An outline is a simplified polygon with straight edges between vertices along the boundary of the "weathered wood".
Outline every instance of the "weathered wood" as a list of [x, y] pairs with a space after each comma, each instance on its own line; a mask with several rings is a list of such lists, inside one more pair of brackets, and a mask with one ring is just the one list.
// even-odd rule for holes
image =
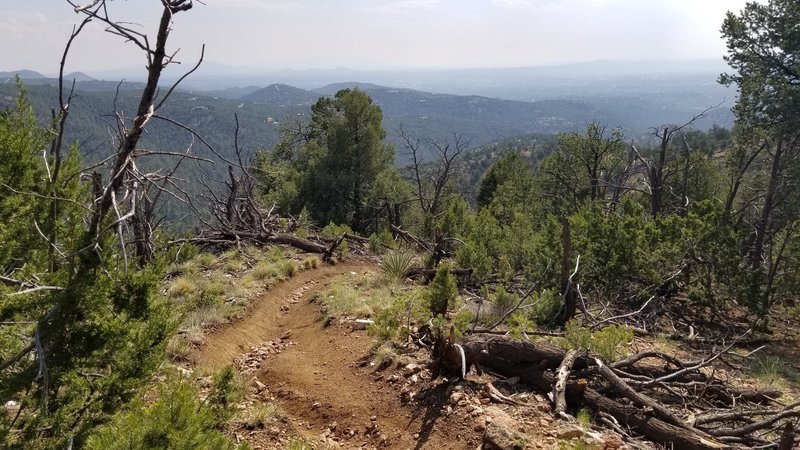
[[[659, 416], [667, 417], [668, 421], [649, 413], [650, 405], [644, 408], [632, 403], [622, 403], [599, 392], [587, 384], [586, 380], [566, 381], [565, 396], [567, 408], [586, 405], [595, 410], [605, 412], [615, 417], [619, 423], [655, 442], [683, 449], [696, 450], [725, 449], [727, 445], [718, 441], [706, 433], [683, 423], [673, 415], [663, 411], [663, 406], [659, 406]], [[550, 393], [558, 380], [552, 372], [561, 366], [566, 355], [564, 350], [547, 344], [516, 341], [493, 336], [477, 335], [462, 345], [468, 366], [475, 365], [509, 376], [519, 376], [522, 381], [543, 393]], [[446, 349], [438, 360], [443, 375], [460, 373], [460, 356]], [[589, 372], [597, 370], [596, 363], [581, 355], [576, 355], [572, 366], [575, 371], [591, 367]], [[640, 401], [640, 405], [652, 402]], [[611, 369], [603, 365], [612, 374]]]
[[794, 447], [794, 441], [795, 431], [792, 423], [788, 422], [785, 426], [780, 439], [778, 446], [778, 450], [792, 450]]
[[613, 386], [616, 391], [636, 404], [651, 410], [661, 419], [675, 426], [688, 429], [692, 428], [673, 414], [665, 407], [651, 398], [635, 390], [614, 373], [608, 366], [599, 359], [595, 359], [597, 366], [598, 373], [608, 382]]
[[556, 372], [556, 383], [554, 384], [553, 391], [554, 414], [558, 416], [564, 415], [567, 408], [566, 397], [566, 388], [568, 379], [573, 365], [579, 354], [578, 350], [574, 349], [567, 352], [561, 364]]

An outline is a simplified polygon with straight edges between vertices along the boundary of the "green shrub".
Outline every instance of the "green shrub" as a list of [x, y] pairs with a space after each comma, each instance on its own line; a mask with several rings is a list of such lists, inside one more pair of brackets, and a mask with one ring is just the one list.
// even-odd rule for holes
[[379, 313], [375, 318], [373, 323], [366, 328], [369, 335], [374, 337], [380, 342], [392, 341], [397, 336], [401, 322], [397, 310], [394, 308], [387, 308]]
[[316, 256], [311, 256], [304, 258], [302, 262], [303, 269], [306, 270], [314, 269], [318, 267], [320, 262], [319, 258]]
[[237, 372], [231, 365], [227, 365], [213, 376], [212, 389], [205, 402], [212, 410], [220, 423], [228, 419], [232, 413], [231, 409], [233, 405], [243, 395], [243, 384], [239, 378]]
[[379, 232], [374, 233], [369, 236], [368, 247], [370, 251], [376, 254], [381, 254], [385, 252], [388, 247], [390, 249], [395, 248], [396, 244], [391, 233], [387, 230], [384, 229]]
[[579, 409], [576, 415], [576, 418], [578, 422], [583, 428], [588, 429], [591, 427], [592, 422], [592, 418], [591, 411], [584, 407]]
[[221, 282], [217, 281], [210, 281], [202, 287], [198, 297], [195, 300], [193, 306], [200, 308], [205, 307], [218, 306], [222, 304], [223, 296], [226, 291], [225, 285]]
[[[338, 239], [341, 235], [346, 234], [353, 234], [352, 230], [349, 226], [345, 225], [337, 225], [331, 222], [326, 226], [323, 229], [321, 233], [324, 238], [331, 239]], [[346, 253], [349, 249], [347, 241], [343, 240], [338, 247], [338, 248], [342, 253]]]
[[290, 441], [289, 441], [286, 447], [286, 450], [314, 450], [314, 446], [303, 439], [296, 438]]
[[536, 327], [536, 323], [531, 320], [521, 311], [514, 312], [508, 319], [509, 332], [512, 338], [521, 339], [526, 331], [533, 331]]
[[501, 285], [496, 291], [492, 297], [485, 319], [492, 324], [501, 318], [515, 307], [519, 302], [519, 296], [516, 294], [507, 292]]
[[451, 274], [451, 266], [447, 263], [442, 263], [439, 267], [433, 280], [427, 288], [426, 292], [431, 315], [444, 315], [449, 308], [458, 296], [458, 290], [455, 277]]
[[167, 290], [167, 295], [173, 299], [186, 299], [192, 297], [198, 290], [197, 280], [185, 275], [174, 280]]
[[605, 361], [609, 362], [613, 362], [626, 355], [628, 348], [633, 340], [633, 333], [632, 329], [626, 326], [618, 325], [609, 325], [594, 333], [592, 340], [592, 350], [597, 354]]
[[221, 450], [233, 449], [237, 446], [217, 429], [222, 423], [219, 415], [207, 404], [200, 403], [197, 390], [189, 381], [175, 377], [159, 386], [156, 400], [149, 404], [141, 398], [133, 401], [127, 411], [117, 414], [108, 424], [101, 427], [88, 438], [85, 449], [92, 450], [134, 449], [138, 450], [161, 449], [196, 449]]
[[560, 311], [563, 302], [559, 293], [551, 289], [547, 289], [542, 291], [539, 295], [535, 306], [526, 310], [527, 311], [526, 315], [530, 320], [539, 325], [543, 325], [552, 321]]
[[605, 327], [598, 331], [593, 332], [587, 328], [580, 326], [576, 321], [569, 321], [565, 327], [565, 338], [569, 348], [589, 350], [598, 356], [602, 360], [609, 363], [615, 361], [627, 353], [627, 348], [633, 340], [633, 332], [629, 327], [618, 325], [610, 325]]

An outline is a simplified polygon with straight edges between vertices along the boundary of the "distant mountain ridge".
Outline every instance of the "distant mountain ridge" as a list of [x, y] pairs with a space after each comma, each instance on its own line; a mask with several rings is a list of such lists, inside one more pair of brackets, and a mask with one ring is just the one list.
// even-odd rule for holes
[[20, 79], [26, 80], [43, 79], [47, 77], [38, 72], [30, 70], [22, 69], [23, 70], [7, 71], [0, 71], [0, 80], [12, 79], [19, 75]]
[[[408, 157], [397, 132], [401, 127], [415, 136], [441, 139], [459, 133], [475, 147], [504, 138], [535, 133], [553, 134], [568, 131], [582, 131], [589, 122], [598, 122], [611, 127], [622, 126], [627, 136], [636, 137], [647, 133], [649, 127], [670, 123], [683, 123], [701, 110], [698, 105], [708, 106], [701, 102], [688, 103], [682, 98], [674, 98], [658, 90], [648, 97], [611, 91], [600, 96], [574, 96], [532, 101], [493, 98], [488, 96], [444, 94], [399, 87], [390, 87], [367, 82], [345, 82], [331, 84], [310, 90], [279, 83], [260, 88], [253, 86], [208, 92], [178, 89], [168, 103], [187, 125], [201, 127], [204, 131], [214, 134], [215, 147], [229, 145], [230, 137], [220, 124], [228, 124], [236, 111], [255, 136], [240, 136], [254, 148], [270, 148], [279, 139], [280, 123], [291, 117], [310, 114], [310, 106], [322, 96], [332, 96], [341, 89], [356, 87], [366, 92], [383, 111], [387, 139], [397, 147], [398, 164], [405, 165]], [[104, 130], [107, 124], [97, 117], [111, 112], [116, 90], [134, 97], [143, 85], [137, 82], [101, 81], [79, 71], [68, 76], [76, 80], [75, 88], [79, 98], [72, 115], [73, 120], [80, 121], [74, 132], [74, 140], [83, 141], [90, 135], [95, 140], [108, 135]], [[55, 102], [55, 78], [38, 78], [34, 71], [18, 71], [21, 75], [33, 77], [24, 80], [43, 120]], [[695, 124], [702, 129], [715, 124], [730, 126], [733, 117], [726, 107], [711, 112], [708, 118]], [[173, 137], [183, 133], [165, 126], [160, 133], [154, 133], [155, 143], [174, 143], [184, 141]], [[0, 108], [14, 97], [13, 83], [6, 83], [7, 89], [0, 90]]]

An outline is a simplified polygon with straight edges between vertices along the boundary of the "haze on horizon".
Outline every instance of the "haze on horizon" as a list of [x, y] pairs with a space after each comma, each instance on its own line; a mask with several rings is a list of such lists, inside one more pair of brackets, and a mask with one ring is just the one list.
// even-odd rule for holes
[[[740, 11], [746, 0], [474, 0], [205, 0], [189, 13], [177, 17], [169, 48], [181, 50], [178, 57], [187, 66], [199, 56], [201, 45], [206, 44], [206, 61], [242, 68], [266, 70], [328, 68], [344, 67], [362, 70], [433, 69], [540, 66], [600, 60], [653, 61], [720, 59], [726, 50], [718, 31], [727, 10]], [[0, 8], [0, 34], [5, 40], [0, 49], [1, 70], [32, 69], [48, 75], [56, 74], [64, 44], [78, 18], [65, 0], [5, 0]], [[99, 25], [91, 25], [73, 47], [66, 71], [100, 72], [142, 66], [145, 60], [133, 46], [103, 32]], [[144, 31], [153, 30], [160, 13], [159, 0], [119, 1], [110, 2], [112, 16], [142, 25]]]

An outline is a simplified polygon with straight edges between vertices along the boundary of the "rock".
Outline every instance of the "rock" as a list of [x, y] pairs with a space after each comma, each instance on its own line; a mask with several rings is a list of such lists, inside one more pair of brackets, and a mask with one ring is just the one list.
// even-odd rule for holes
[[414, 363], [410, 363], [404, 367], [404, 376], [409, 377], [420, 372], [423, 368], [422, 366]]
[[508, 450], [522, 450], [526, 443], [530, 441], [529, 436], [496, 422], [490, 422], [486, 427], [483, 439], [483, 445], [485, 449]]
[[15, 414], [19, 411], [20, 407], [20, 403], [14, 400], [9, 400], [4, 404], [4, 408], [7, 413], [11, 415]]
[[583, 437], [586, 433], [582, 428], [575, 426], [571, 426], [567, 425], [560, 428], [556, 431], [556, 438], [566, 440], [573, 439]]
[[457, 404], [465, 398], [465, 394], [462, 392], [454, 392], [450, 395], [449, 399], [449, 403], [453, 405]]
[[254, 382], [254, 386], [255, 386], [257, 392], [260, 393], [266, 389], [266, 385], [265, 385], [261, 382], [259, 380], [255, 380]]
[[370, 325], [374, 323], [374, 321], [373, 320], [365, 319], [358, 319], [351, 322], [351, 329], [356, 331], [365, 329]]
[[481, 419], [480, 421], [476, 422], [473, 428], [475, 432], [484, 432], [486, 429], [486, 425]]
[[292, 333], [291, 330], [287, 330], [281, 335], [280, 340], [288, 340], [291, 336]]
[[624, 442], [620, 436], [614, 434], [604, 435], [603, 442], [603, 448], [607, 450], [615, 450], [619, 449], [624, 446]]
[[273, 436], [276, 436], [280, 434], [281, 432], [280, 428], [276, 427], [278, 426], [273, 426], [268, 429], [268, 433]]

